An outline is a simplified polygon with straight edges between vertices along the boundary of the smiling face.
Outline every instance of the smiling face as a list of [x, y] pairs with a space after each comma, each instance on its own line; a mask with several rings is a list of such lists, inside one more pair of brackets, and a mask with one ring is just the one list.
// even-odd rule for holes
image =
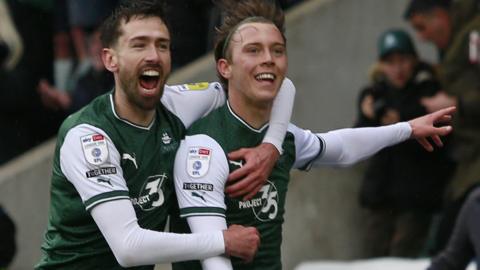
[[122, 103], [126, 103], [136, 110], [152, 111], [159, 102], [163, 92], [163, 88], [171, 69], [170, 46], [170, 35], [167, 27], [159, 17], [133, 17], [127, 23], [123, 22], [120, 27], [121, 33], [115, 45], [103, 51], [103, 58], [106, 68], [113, 72], [115, 77], [116, 90], [120, 99], [124, 99]]
[[230, 42], [229, 47], [231, 59], [220, 59], [217, 63], [217, 68], [220, 74], [228, 80], [229, 98], [242, 98], [245, 104], [256, 104], [262, 106], [270, 106], [278, 92], [287, 70], [287, 64], [286, 45], [282, 35], [276, 26], [270, 23], [255, 23], [242, 24], [233, 35]]

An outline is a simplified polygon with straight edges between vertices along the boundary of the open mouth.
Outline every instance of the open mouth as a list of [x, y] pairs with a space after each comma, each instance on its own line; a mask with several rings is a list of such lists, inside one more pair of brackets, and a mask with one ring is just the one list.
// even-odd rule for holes
[[156, 88], [158, 84], [160, 78], [160, 74], [159, 71], [150, 69], [142, 72], [139, 78], [139, 82], [140, 86], [146, 90], [151, 90]]
[[255, 76], [255, 78], [256, 80], [262, 82], [273, 82], [275, 80], [276, 76], [275, 74], [271, 73], [260, 73]]

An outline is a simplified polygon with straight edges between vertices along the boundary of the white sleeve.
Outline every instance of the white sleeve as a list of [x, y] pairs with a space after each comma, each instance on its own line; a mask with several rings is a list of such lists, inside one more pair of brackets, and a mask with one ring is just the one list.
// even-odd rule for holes
[[[60, 168], [63, 174], [75, 187], [88, 210], [100, 202], [122, 198], [129, 198], [125, 179], [123, 177], [123, 171], [120, 165], [120, 155], [118, 151], [107, 134], [102, 130], [96, 127], [86, 124], [82, 124], [73, 128], [67, 132], [59, 151]], [[103, 199], [99, 200], [100, 196]]]
[[[192, 216], [187, 218], [188, 223], [190, 228], [193, 233], [201, 233], [217, 231], [222, 231], [228, 228], [224, 217], [214, 216]], [[224, 256], [217, 256], [202, 260], [201, 262], [203, 270], [229, 270], [233, 269], [230, 259]]]
[[160, 263], [202, 259], [223, 254], [225, 249], [222, 229], [214, 231], [202, 233], [188, 234], [177, 234], [154, 231], [141, 228], [138, 224], [134, 209], [130, 201], [122, 199], [103, 203], [98, 205], [91, 210], [91, 215], [102, 233], [117, 260], [122, 267], [129, 267], [141, 265], [150, 265]]
[[176, 156], [174, 170], [174, 176], [175, 188], [179, 205], [181, 217], [198, 216], [204, 216], [208, 215], [225, 217], [226, 206], [224, 199], [224, 193], [225, 185], [229, 172], [229, 168], [226, 154], [217, 142], [208, 136], [201, 134], [202, 135], [187, 136], [181, 143]]
[[194, 121], [199, 119], [215, 109], [225, 104], [226, 96], [221, 84], [217, 82], [209, 83], [204, 82], [200, 83], [196, 83], [170, 86], [165, 85], [163, 94], [161, 100], [164, 106], [180, 118], [187, 129]]
[[270, 143], [274, 145], [281, 154], [283, 151], [282, 146], [292, 113], [294, 102], [296, 90], [291, 80], [285, 78], [274, 101], [271, 114], [269, 127], [265, 136], [263, 140], [264, 143]]
[[324, 141], [325, 147], [325, 152], [314, 161], [313, 166], [332, 165], [342, 165], [347, 166], [369, 157], [384, 148], [401, 142], [410, 138], [411, 134], [411, 126], [406, 122], [402, 122], [396, 124], [378, 127], [342, 129], [328, 132], [329, 133], [316, 134]]
[[313, 133], [309, 130], [305, 130], [298, 127], [292, 124], [289, 124], [288, 131], [292, 133], [294, 137], [295, 149], [295, 162], [293, 168], [302, 170], [306, 170], [310, 169], [313, 161], [319, 157], [323, 153], [324, 149], [324, 144], [317, 135]]

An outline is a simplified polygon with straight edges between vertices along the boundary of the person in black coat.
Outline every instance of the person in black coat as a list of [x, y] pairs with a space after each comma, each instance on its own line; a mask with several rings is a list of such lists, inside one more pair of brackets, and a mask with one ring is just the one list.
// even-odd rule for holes
[[[446, 149], [437, 149], [433, 152], [426, 152], [413, 141], [407, 141], [401, 144], [387, 148], [372, 157], [367, 166], [360, 192], [360, 205], [368, 210], [368, 227], [367, 240], [369, 257], [391, 256], [404, 257], [417, 257], [423, 251], [432, 220], [433, 213], [441, 207], [444, 188], [453, 166], [446, 154]], [[434, 95], [441, 87], [435, 76], [432, 66], [419, 60], [414, 46], [408, 34], [401, 30], [394, 29], [384, 32], [378, 40], [379, 60], [372, 73], [372, 84], [362, 90], [359, 97], [359, 111], [355, 127], [378, 126], [391, 124], [423, 115], [427, 112], [420, 102], [421, 97]]]

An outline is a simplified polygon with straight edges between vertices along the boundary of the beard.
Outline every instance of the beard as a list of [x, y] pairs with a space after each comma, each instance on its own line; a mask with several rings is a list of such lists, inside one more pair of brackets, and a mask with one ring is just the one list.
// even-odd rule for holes
[[159, 80], [156, 87], [159, 88], [156, 95], [147, 97], [140, 94], [138, 89], [140, 86], [139, 78], [140, 78], [139, 71], [138, 73], [123, 71], [119, 71], [120, 85], [124, 92], [127, 98], [129, 103], [133, 105], [142, 110], [148, 111], [155, 109], [160, 102], [161, 97], [163, 93], [163, 89], [167, 78], [164, 74], [163, 69], [160, 65], [146, 65], [138, 70], [143, 70], [148, 67], [153, 68], [159, 71], [160, 75]]

